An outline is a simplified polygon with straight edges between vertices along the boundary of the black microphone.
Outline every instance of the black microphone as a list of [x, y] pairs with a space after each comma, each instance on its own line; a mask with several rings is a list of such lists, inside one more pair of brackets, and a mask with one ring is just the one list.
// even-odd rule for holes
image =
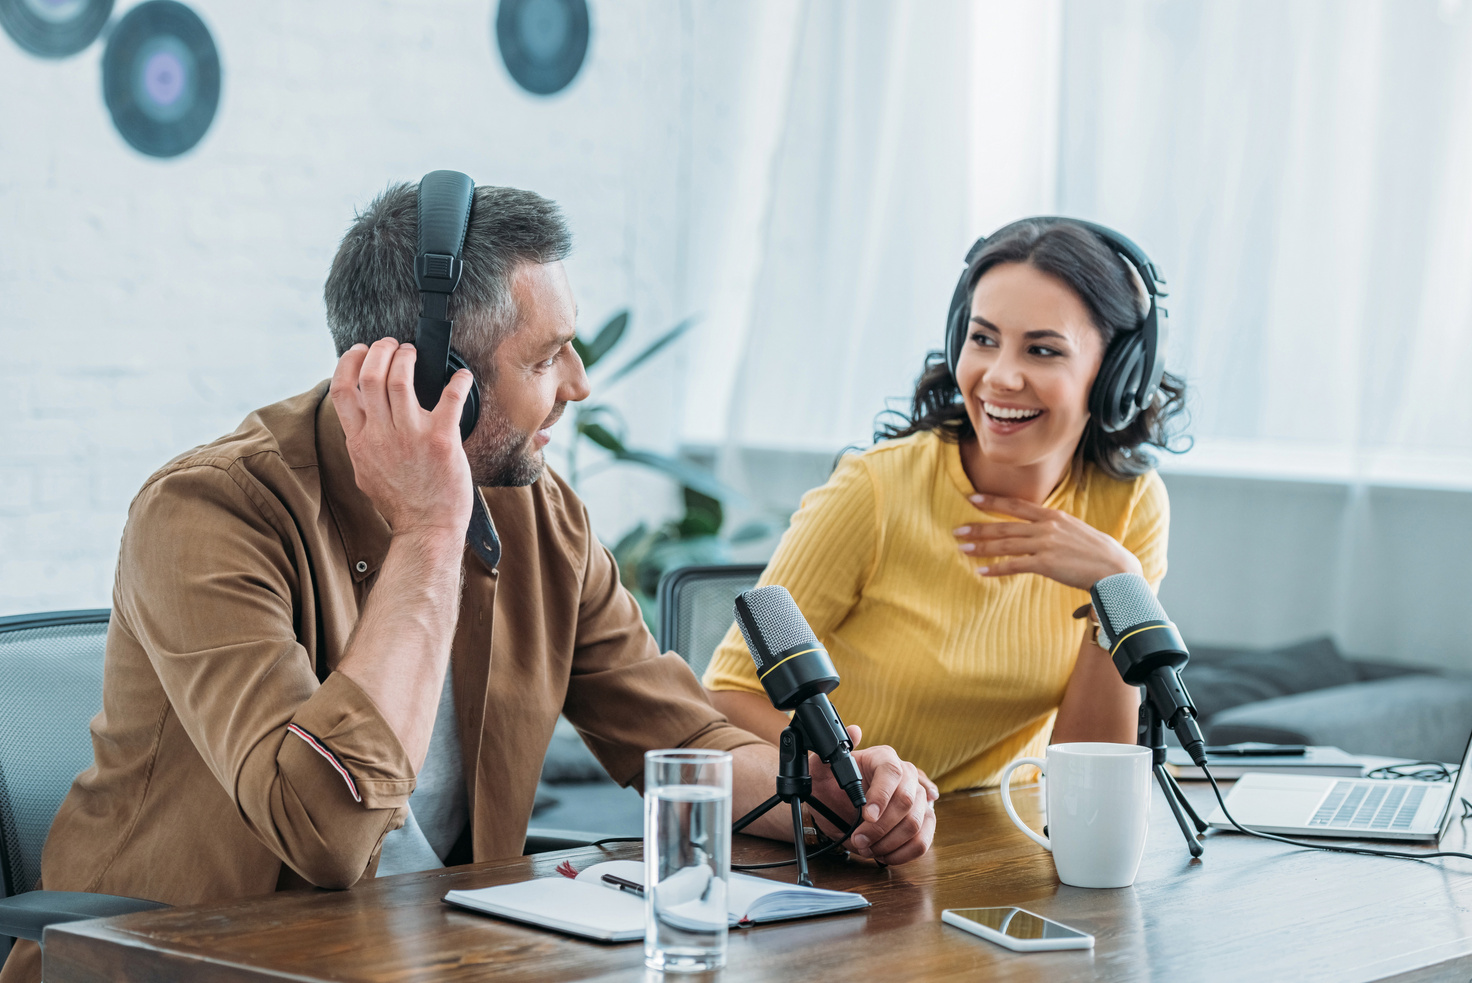
[[1196, 720], [1198, 712], [1178, 673], [1189, 662], [1189, 653], [1175, 626], [1169, 619], [1146, 580], [1138, 574], [1122, 573], [1106, 577], [1095, 583], [1090, 590], [1094, 610], [1101, 626], [1102, 639], [1125, 683], [1143, 686], [1159, 718], [1175, 731], [1192, 761], [1200, 768], [1206, 765], [1205, 743]]
[[839, 685], [840, 679], [831, 660], [785, 587], [774, 585], [745, 591], [735, 599], [735, 617], [756, 665], [758, 676], [776, 709], [792, 712], [809, 746], [829, 768], [856, 808], [862, 809], [866, 801], [860, 772], [852, 756], [852, 741], [827, 695]]

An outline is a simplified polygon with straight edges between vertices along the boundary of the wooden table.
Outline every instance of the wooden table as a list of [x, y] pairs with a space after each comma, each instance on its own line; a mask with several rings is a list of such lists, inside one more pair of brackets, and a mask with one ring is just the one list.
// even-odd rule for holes
[[[1308, 852], [1235, 834], [1210, 834], [1204, 858], [1193, 863], [1157, 789], [1145, 857], [1135, 885], [1119, 890], [1086, 890], [1059, 885], [1049, 856], [1010, 825], [995, 790], [949, 795], [939, 803], [935, 849], [916, 863], [892, 869], [820, 858], [813, 867], [819, 886], [862, 891], [874, 905], [863, 912], [732, 931], [724, 980], [1144, 980], [1201, 983], [1217, 980], [1468, 980], [1472, 975], [1472, 861], [1417, 862]], [[61, 926], [48, 931], [44, 970], [49, 983], [108, 981], [413, 980], [645, 980], [641, 944], [601, 945], [457, 910], [440, 902], [445, 892], [549, 875], [565, 859], [580, 867], [600, 859], [639, 857], [637, 844], [604, 851], [586, 849], [372, 881], [345, 892], [302, 891]], [[942, 908], [1017, 904], [1095, 934], [1094, 950], [1015, 954], [939, 922]], [[781, 846], [738, 836], [737, 859], [781, 859]], [[1018, 794], [1019, 811], [1036, 825], [1039, 811], [1035, 788]], [[1465, 850], [1466, 835], [1455, 822], [1443, 848]], [[1210, 790], [1192, 786], [1188, 794], [1202, 808]]]

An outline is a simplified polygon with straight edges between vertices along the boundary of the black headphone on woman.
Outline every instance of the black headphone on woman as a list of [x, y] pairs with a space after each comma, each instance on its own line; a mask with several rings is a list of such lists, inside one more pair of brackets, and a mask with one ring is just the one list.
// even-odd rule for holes
[[[414, 386], [420, 405], [431, 411], [437, 404], [447, 382], [456, 371], [469, 366], [451, 346], [453, 322], [447, 318], [449, 299], [458, 285], [463, 271], [462, 253], [474, 195], [474, 183], [470, 177], [457, 171], [440, 170], [424, 175], [419, 184], [417, 200], [417, 245], [414, 273], [421, 296], [421, 310], [414, 342], [417, 354]], [[480, 410], [479, 386], [473, 382], [462, 410], [460, 429], [462, 442], [467, 439], [477, 423]]]
[[979, 277], [979, 266], [987, 243], [1021, 225], [1048, 226], [1067, 223], [1091, 232], [1135, 269], [1147, 293], [1150, 307], [1134, 329], [1117, 333], [1105, 354], [1089, 396], [1089, 411], [1107, 433], [1126, 428], [1156, 395], [1163, 373], [1168, 335], [1168, 311], [1159, 302], [1167, 296], [1166, 283], [1143, 250], [1126, 237], [1106, 227], [1078, 219], [1059, 217], [1036, 217], [1009, 224], [988, 237], [979, 238], [967, 253], [965, 269], [955, 289], [948, 314], [945, 354], [946, 362], [954, 380], [960, 355], [969, 332], [971, 294]]

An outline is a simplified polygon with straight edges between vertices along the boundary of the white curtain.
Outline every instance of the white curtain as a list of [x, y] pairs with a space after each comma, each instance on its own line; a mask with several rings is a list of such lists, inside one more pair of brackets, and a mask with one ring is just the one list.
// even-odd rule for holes
[[1112, 224], [1144, 245], [1171, 283], [1171, 367], [1190, 383], [1196, 451], [1164, 464], [1181, 470], [1429, 485], [1472, 485], [1472, 268], [1472, 10], [1459, 0], [1066, 0], [1041, 4], [811, 0], [765, 6], [742, 87], [739, 140], [715, 238], [691, 251], [708, 265], [691, 281], [709, 304], [689, 354], [680, 437], [691, 443], [830, 451], [868, 438], [875, 413], [909, 392], [925, 352], [939, 344], [944, 310], [964, 250], [974, 237], [1022, 215], [1059, 211]]
[[696, 443], [830, 451], [868, 438], [886, 400], [910, 393], [927, 349], [939, 347], [947, 303], [967, 247], [976, 236], [1021, 215], [1051, 211], [1054, 205], [1059, 41], [1057, 4], [813, 0], [768, 8], [764, 40], [750, 59], [754, 84], [743, 97], [753, 110], [743, 115], [735, 200], [725, 202], [732, 220], [722, 228], [717, 263], [695, 278], [711, 301], [691, 350], [682, 437]]
[[1193, 386], [1198, 449], [1173, 466], [1187, 470], [1452, 486], [1472, 483], [1472, 198], [1472, 13], [1460, 2], [1365, 0], [1188, 2], [1067, 0], [1064, 7], [1059, 205], [1064, 211], [1115, 225], [1147, 247], [1172, 285], [1171, 366]]

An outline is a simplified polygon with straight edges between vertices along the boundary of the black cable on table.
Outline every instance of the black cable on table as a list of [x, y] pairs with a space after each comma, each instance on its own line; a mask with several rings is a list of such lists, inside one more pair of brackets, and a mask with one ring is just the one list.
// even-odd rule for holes
[[[1418, 761], [1406, 763], [1382, 766], [1366, 773], [1364, 777], [1368, 779], [1381, 780], [1403, 778], [1432, 782], [1451, 781], [1455, 779], [1457, 769], [1449, 769], [1443, 762], [1429, 761]], [[1401, 769], [1414, 769], [1407, 772]]]
[[[815, 850], [806, 854], [809, 860], [829, 852], [846, 842], [863, 822], [861, 813], [839, 839], [829, 841]], [[769, 869], [797, 864], [796, 857], [787, 860], [752, 864], [731, 864], [732, 870], [746, 870]], [[635, 837], [624, 836], [600, 838], [589, 845], [601, 848], [607, 843], [643, 842], [643, 836]]]
[[[862, 812], [838, 839], [829, 840], [817, 849], [806, 854], [808, 860], [818, 857], [835, 849], [848, 840], [862, 822]], [[752, 864], [731, 864], [732, 870], [746, 870], [769, 869], [791, 865], [795, 865], [797, 861], [795, 857], [787, 860]]]

